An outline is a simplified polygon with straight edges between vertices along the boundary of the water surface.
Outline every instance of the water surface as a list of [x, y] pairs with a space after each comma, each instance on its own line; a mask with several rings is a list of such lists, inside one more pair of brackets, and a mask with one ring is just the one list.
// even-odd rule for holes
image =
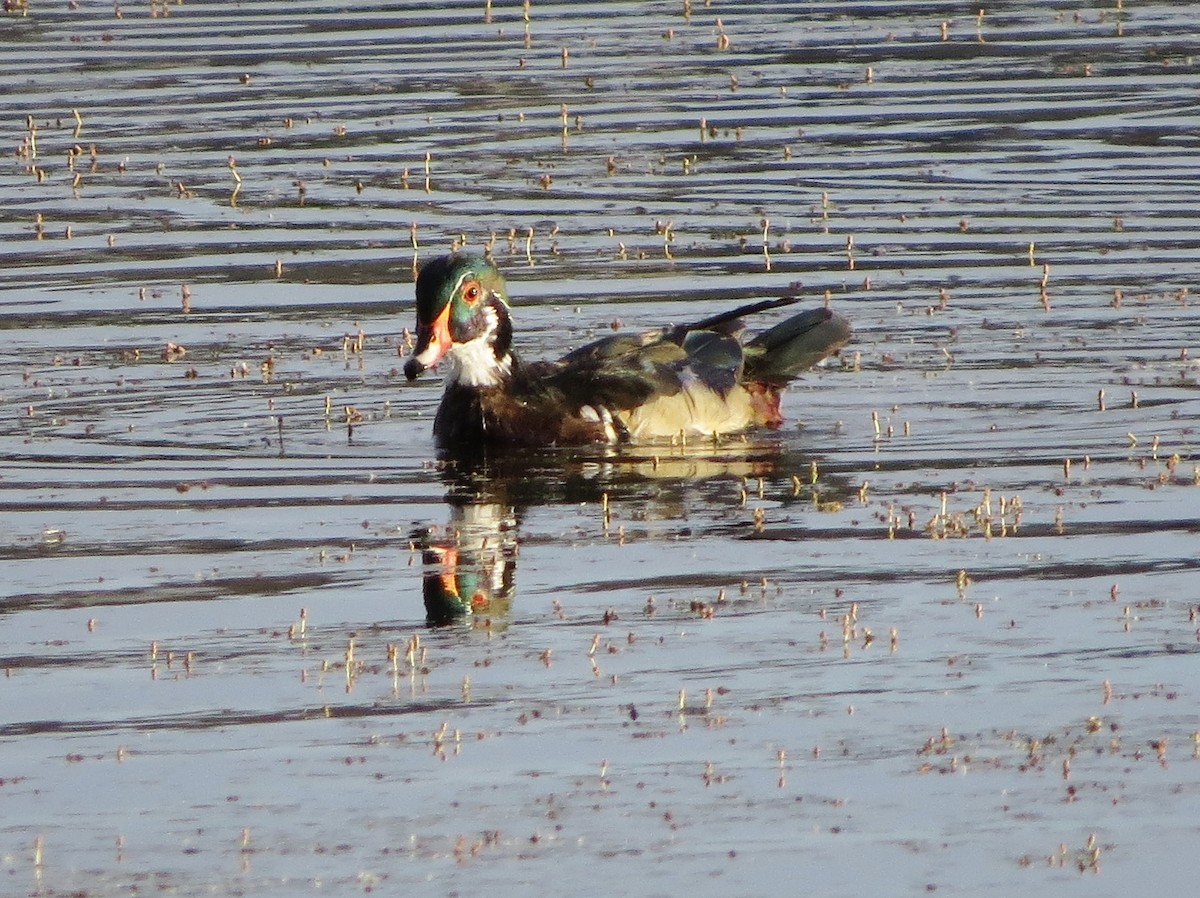
[[[760, 894], [792, 876], [814, 893], [1110, 894], [1186, 890], [1195, 880], [1200, 493], [1196, 439], [1197, 75], [1191, 10], [1174, 3], [1010, 3], [994, 10], [947, 2], [826, 3], [533, 3], [443, 3], [188, 3], [41, 5], [0, 19], [0, 57], [12, 62], [0, 102], [0, 329], [0, 616], [1, 857], [12, 894], [297, 894], [416, 888], [433, 895], [603, 883], [621, 894]], [[855, 343], [787, 393], [785, 429], [721, 444], [531, 455], [469, 477], [438, 467], [430, 434], [437, 377], [407, 385], [399, 371], [415, 263], [462, 245], [494, 254], [511, 283], [522, 351], [536, 359], [609, 332], [707, 316], [737, 303], [794, 292], [853, 319]], [[425, 594], [453, 579], [477, 610], [449, 627], [427, 627]]]

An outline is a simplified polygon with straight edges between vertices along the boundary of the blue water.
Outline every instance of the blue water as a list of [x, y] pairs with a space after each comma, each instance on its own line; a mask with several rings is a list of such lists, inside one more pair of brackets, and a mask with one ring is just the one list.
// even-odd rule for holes
[[[1196, 878], [1197, 564], [1196, 166], [1194, 24], [1182, 4], [1011, 4], [983, 15], [954, 3], [765, 4], [532, 3], [527, 32], [521, 4], [441, 3], [185, 3], [33, 7], [0, 18], [0, 57], [13, 63], [0, 104], [0, 403], [0, 802], [0, 856], [12, 894], [299, 894], [413, 890], [436, 895], [597, 886], [629, 895], [759, 895], [792, 878], [814, 894], [1115, 895], [1186, 891]], [[521, 351], [542, 358], [606, 333], [704, 317], [742, 302], [795, 292], [854, 321], [854, 344], [787, 393], [784, 429], [720, 445], [532, 454], [465, 483], [438, 467], [430, 429], [441, 386], [434, 375], [408, 386], [398, 350], [412, 325], [412, 266], [460, 244], [493, 252], [510, 282]], [[476, 614], [448, 628], [428, 628], [423, 590], [447, 575], [480, 594]], [[425, 554], [456, 549], [455, 568]]]

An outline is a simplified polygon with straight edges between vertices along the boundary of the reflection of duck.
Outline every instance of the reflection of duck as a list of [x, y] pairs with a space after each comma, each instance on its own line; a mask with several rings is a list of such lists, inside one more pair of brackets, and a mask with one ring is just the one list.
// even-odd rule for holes
[[451, 504], [451, 520], [445, 529], [429, 528], [415, 534], [426, 566], [422, 580], [427, 622], [430, 626], [444, 625], [471, 616], [480, 621], [492, 621], [497, 616], [505, 616], [510, 609], [514, 589], [517, 551], [515, 517], [511, 507], [489, 502], [456, 502]]
[[[423, 553], [422, 589], [428, 625], [435, 627], [462, 622], [487, 629], [502, 628], [509, 622], [516, 591], [519, 532], [524, 517], [532, 509], [551, 506], [593, 507], [596, 539], [619, 538], [626, 524], [663, 533], [653, 522], [674, 521], [686, 530], [694, 517], [708, 518], [707, 510], [729, 506], [740, 487], [745, 493], [774, 480], [776, 499], [785, 503], [805, 501], [793, 488], [795, 473], [816, 464], [812, 457], [789, 451], [780, 435], [766, 434], [754, 440], [723, 447], [693, 445], [663, 447], [661, 451], [599, 447], [590, 451], [518, 450], [495, 457], [468, 457], [443, 460], [440, 467], [450, 513], [447, 524], [419, 528], [412, 537]], [[822, 477], [823, 491], [830, 495], [845, 495], [851, 488], [842, 476]], [[616, 508], [617, 523], [609, 530], [608, 504]], [[736, 537], [740, 524], [731, 524], [730, 533]]]
[[748, 305], [686, 326], [671, 326], [648, 334], [611, 336], [575, 350], [555, 362], [521, 364], [511, 350], [513, 329], [504, 279], [491, 263], [473, 255], [455, 254], [433, 259], [422, 268], [416, 283], [417, 335], [416, 349], [404, 366], [409, 381], [444, 358], [448, 365], [445, 391], [434, 424], [435, 437], [443, 449], [490, 446], [577, 445], [733, 433], [755, 426], [780, 426], [780, 393], [789, 380], [846, 344], [851, 334], [849, 322], [825, 309], [809, 310], [787, 319], [742, 345], [739, 341], [742, 316], [793, 303], [793, 297]]

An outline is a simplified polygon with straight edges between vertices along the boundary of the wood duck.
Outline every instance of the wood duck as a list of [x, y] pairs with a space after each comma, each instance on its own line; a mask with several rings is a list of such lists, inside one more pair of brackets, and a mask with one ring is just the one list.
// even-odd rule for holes
[[847, 320], [823, 308], [798, 313], [741, 344], [742, 317], [797, 302], [793, 297], [755, 302], [686, 326], [668, 326], [645, 334], [609, 336], [571, 351], [556, 361], [525, 363], [514, 354], [511, 312], [504, 279], [494, 265], [477, 255], [457, 253], [433, 259], [421, 268], [416, 283], [417, 342], [403, 369], [409, 382], [441, 361], [445, 367], [445, 391], [434, 421], [434, 438], [442, 450], [579, 445], [718, 436], [761, 426], [775, 428], [781, 425], [780, 394], [788, 381], [842, 347], [851, 336]]

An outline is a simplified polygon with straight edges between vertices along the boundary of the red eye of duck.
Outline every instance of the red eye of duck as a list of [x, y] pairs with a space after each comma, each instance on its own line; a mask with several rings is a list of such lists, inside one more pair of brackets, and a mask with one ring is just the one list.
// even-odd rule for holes
[[465, 301], [470, 304], [476, 303], [482, 297], [482, 289], [478, 281], [470, 281], [464, 285], [462, 292], [462, 296]]

